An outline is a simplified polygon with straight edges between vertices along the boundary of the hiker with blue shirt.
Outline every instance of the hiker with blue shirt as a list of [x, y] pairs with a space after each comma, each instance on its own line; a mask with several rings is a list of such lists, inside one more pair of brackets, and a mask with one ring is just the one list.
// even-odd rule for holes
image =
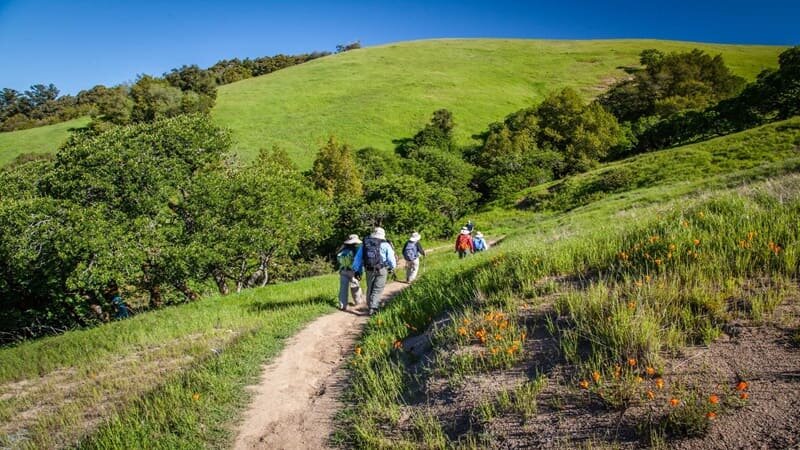
[[339, 267], [340, 280], [339, 299], [339, 309], [343, 311], [347, 309], [349, 295], [352, 295], [354, 303], [357, 307], [362, 301], [362, 296], [360, 283], [360, 279], [362, 272], [353, 270], [353, 264], [355, 257], [361, 246], [362, 242], [356, 234], [351, 234], [343, 243], [336, 256]]
[[412, 234], [404, 245], [403, 250], [403, 256], [406, 262], [406, 282], [410, 284], [416, 279], [420, 265], [420, 257], [424, 257], [425, 253], [420, 243], [421, 235], [417, 232], [412, 233]]
[[358, 249], [353, 262], [352, 269], [356, 272], [365, 271], [367, 278], [367, 301], [369, 305], [369, 314], [374, 315], [379, 310], [381, 298], [389, 272], [394, 272], [397, 265], [394, 250], [386, 239], [385, 229], [376, 226], [371, 235], [365, 239], [363, 245]]
[[481, 232], [477, 232], [475, 237], [473, 239], [473, 243], [474, 251], [477, 252], [488, 250], [489, 244], [485, 240], [483, 235]]

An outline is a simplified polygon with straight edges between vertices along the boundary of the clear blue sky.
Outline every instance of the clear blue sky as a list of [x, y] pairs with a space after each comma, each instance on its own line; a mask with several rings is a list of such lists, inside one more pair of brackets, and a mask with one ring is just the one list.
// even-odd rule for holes
[[752, 1], [579, 1], [573, 0], [545, 1], [387, 1], [383, 2], [325, 1], [170, 1], [0, 0], [0, 86], [23, 90], [36, 83], [54, 83], [64, 93], [71, 93], [100, 84], [111, 85], [134, 80], [137, 74], [158, 75], [186, 63], [206, 67], [221, 59], [252, 57], [333, 49], [337, 44], [360, 40], [365, 47], [394, 41], [444, 37], [497, 37], [565, 39], [654, 38], [710, 42], [791, 45], [800, 44], [800, 0], [756, 2]]

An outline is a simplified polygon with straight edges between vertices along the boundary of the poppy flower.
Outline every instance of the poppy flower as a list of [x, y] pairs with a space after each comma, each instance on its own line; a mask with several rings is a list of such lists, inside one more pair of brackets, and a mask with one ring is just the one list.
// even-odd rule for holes
[[655, 374], [655, 369], [652, 367], [648, 366], [646, 369], [646, 374], [649, 376], [651, 376]]
[[664, 382], [662, 378], [657, 378], [655, 381], [655, 386], [659, 389], [663, 389], [664, 385]]
[[714, 420], [716, 417], [716, 413], [712, 411], [711, 411], [707, 413], [706, 416], [709, 420]]
[[749, 394], [746, 392], [742, 392], [739, 397], [743, 400], [747, 400], [749, 398]]
[[671, 398], [669, 402], [670, 406], [675, 407], [679, 405], [680, 404], [680, 400], [676, 398]]
[[601, 375], [598, 371], [594, 371], [592, 374], [592, 377], [593, 379], [596, 383], [600, 381], [601, 377]]
[[736, 389], [738, 391], [743, 391], [747, 389], [748, 387], [748, 383], [745, 381], [741, 381], [737, 384]]
[[714, 404], [714, 405], [718, 404], [720, 399], [719, 398], [716, 394], [713, 394], [709, 396], [709, 403]]
[[649, 400], [653, 400], [655, 398], [655, 394], [651, 391], [647, 391], [646, 394]]
[[583, 389], [588, 389], [589, 385], [588, 381], [584, 380], [582, 380], [579, 382], [579, 386]]
[[633, 358], [629, 358], [631, 359], [628, 359], [628, 365], [632, 367], [635, 367], [637, 364], [637, 360]]

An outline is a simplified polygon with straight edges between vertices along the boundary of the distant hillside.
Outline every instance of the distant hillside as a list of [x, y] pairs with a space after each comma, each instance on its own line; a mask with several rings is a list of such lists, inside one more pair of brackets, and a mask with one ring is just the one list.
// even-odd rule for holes
[[77, 128], [85, 126], [89, 121], [89, 117], [83, 117], [65, 122], [29, 129], [11, 132], [6, 132], [0, 133], [0, 166], [4, 165], [12, 160], [18, 155], [24, 153], [44, 153], [55, 152], [61, 143], [66, 139], [71, 128]]
[[330, 133], [357, 147], [370, 146], [392, 148], [392, 139], [411, 135], [428, 121], [432, 112], [439, 108], [448, 108], [455, 114], [457, 138], [467, 143], [471, 135], [511, 112], [539, 101], [548, 93], [566, 86], [578, 87], [587, 97], [593, 97], [626, 74], [619, 67], [638, 65], [638, 54], [645, 48], [658, 48], [664, 51], [676, 51], [700, 48], [712, 54], [721, 53], [734, 72], [751, 80], [764, 68], [776, 66], [781, 47], [716, 45], [681, 42], [641, 40], [567, 41], [461, 39], [406, 42], [362, 49], [320, 59], [271, 74], [221, 87], [213, 115], [219, 123], [233, 129], [236, 140], [235, 150], [249, 158], [260, 148], [278, 145], [284, 148], [304, 167], [309, 167], [317, 148]]
[[[576, 87], [589, 99], [626, 74], [620, 68], [637, 65], [640, 51], [647, 48], [675, 51], [699, 48], [713, 54], [721, 53], [734, 72], [752, 80], [762, 69], [777, 66], [777, 56], [784, 48], [769, 46], [744, 46], [649, 40], [561, 41], [476, 39], [453, 39], [404, 42], [346, 52], [221, 87], [213, 114], [218, 124], [232, 128], [236, 142], [233, 149], [247, 159], [253, 157], [259, 149], [277, 145], [287, 150], [303, 168], [309, 167], [317, 149], [330, 133], [357, 147], [372, 146], [391, 149], [393, 139], [409, 136], [426, 123], [434, 110], [447, 107], [455, 114], [457, 139], [463, 143], [469, 142], [470, 136], [513, 111], [540, 101], [547, 93], [566, 86]], [[68, 128], [85, 123], [86, 118], [60, 124], [16, 132], [0, 133], [0, 165], [21, 153], [54, 151], [66, 136]]]

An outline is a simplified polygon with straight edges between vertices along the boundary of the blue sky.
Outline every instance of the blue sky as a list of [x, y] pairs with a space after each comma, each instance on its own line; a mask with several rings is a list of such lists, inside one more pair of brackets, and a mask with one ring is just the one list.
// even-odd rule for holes
[[531, 1], [361, 1], [195, 1], [173, 0], [158, 1], [0, 0], [0, 86], [23, 90], [36, 83], [54, 83], [64, 93], [74, 93], [98, 84], [112, 85], [134, 80], [137, 74], [159, 75], [182, 64], [196, 64], [205, 68], [220, 59], [252, 57], [333, 49], [337, 44], [359, 40], [365, 47], [394, 41], [444, 37], [497, 37], [562, 39], [653, 38], [709, 42], [793, 45], [800, 44], [800, 0], [767, 2], [739, 1], [585, 1], [565, 0], [545, 2]]

